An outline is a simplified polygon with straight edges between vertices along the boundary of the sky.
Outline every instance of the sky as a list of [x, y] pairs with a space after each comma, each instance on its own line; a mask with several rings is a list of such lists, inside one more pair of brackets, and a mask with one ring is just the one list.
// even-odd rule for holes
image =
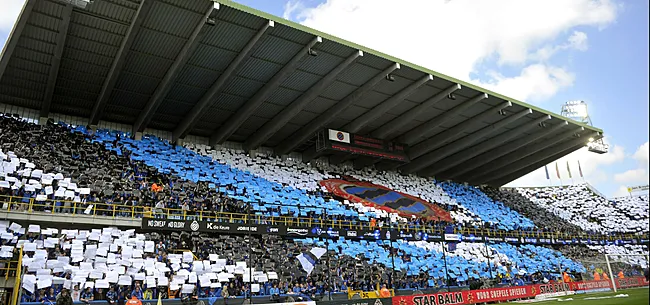
[[[360, 44], [431, 69], [557, 113], [566, 101], [583, 100], [588, 104], [590, 118], [594, 126], [604, 130], [605, 142], [610, 145], [609, 153], [601, 155], [589, 152], [584, 148], [558, 160], [561, 180], [555, 177], [555, 163], [549, 165], [551, 180], [547, 180], [543, 167], [513, 182], [507, 186], [545, 186], [583, 182], [578, 173], [579, 160], [586, 181], [608, 197], [627, 196], [627, 186], [647, 185], [649, 181], [649, 94], [648, 1], [624, 0], [350, 0], [238, 0], [238, 2]], [[0, 41], [5, 42], [25, 0], [2, 0], [4, 9], [0, 11]], [[567, 163], [571, 169], [573, 180], [568, 178]]]

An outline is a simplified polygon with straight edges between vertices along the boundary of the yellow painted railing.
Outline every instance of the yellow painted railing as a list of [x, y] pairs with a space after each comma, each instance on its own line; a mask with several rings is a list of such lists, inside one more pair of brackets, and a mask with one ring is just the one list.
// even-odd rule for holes
[[5, 260], [1, 261], [0, 262], [3, 266], [0, 266], [0, 276], [4, 276], [5, 280], [7, 280], [11, 277], [13, 277], [16, 275], [15, 273], [17, 269], [18, 263], [18, 261], [12, 261], [14, 260], [8, 261], [3, 261]]
[[[150, 207], [126, 205], [113, 203], [102, 203], [92, 202], [84, 203], [62, 200], [53, 200], [37, 201], [33, 198], [14, 197], [0, 195], [0, 204], [5, 210], [13, 212], [31, 213], [36, 212], [58, 214], [69, 214], [128, 219], [140, 219], [144, 217], [151, 217], [175, 219], [194, 219], [202, 221], [207, 221], [231, 223], [249, 223], [292, 226], [301, 225], [308, 226], [317, 225], [323, 227], [338, 229], [356, 229], [360, 230], [381, 229], [377, 226], [372, 226], [370, 222], [354, 220], [338, 220], [317, 218], [286, 216], [267, 216], [238, 213], [209, 211], [190, 211], [182, 209], [172, 209], [168, 208], [158, 209]], [[594, 240], [605, 240], [630, 239], [639, 237], [631, 234], [607, 235], [574, 235], [561, 232], [519, 231], [506, 231], [483, 228], [465, 228], [459, 229], [455, 228], [453, 233], [472, 234], [479, 236], [506, 237], [554, 238], [571, 239], [590, 238]], [[443, 228], [424, 225], [401, 224], [385, 225], [381, 228], [407, 232], [425, 232], [431, 234], [443, 234]]]

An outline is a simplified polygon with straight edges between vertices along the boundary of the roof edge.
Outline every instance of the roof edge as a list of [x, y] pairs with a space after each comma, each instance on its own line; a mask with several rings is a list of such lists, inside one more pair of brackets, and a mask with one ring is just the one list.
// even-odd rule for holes
[[344, 45], [353, 48], [378, 56], [390, 61], [399, 63], [420, 71], [449, 81], [454, 82], [478, 91], [483, 92], [506, 101], [510, 101], [520, 106], [530, 108], [541, 113], [550, 115], [554, 118], [567, 121], [581, 127], [598, 132], [603, 133], [603, 130], [574, 120], [529, 104], [472, 84], [446, 75], [421, 66], [395, 57], [341, 38], [335, 36], [271, 14], [247, 6], [230, 0], [209, 0], [235, 9], [291, 27]]

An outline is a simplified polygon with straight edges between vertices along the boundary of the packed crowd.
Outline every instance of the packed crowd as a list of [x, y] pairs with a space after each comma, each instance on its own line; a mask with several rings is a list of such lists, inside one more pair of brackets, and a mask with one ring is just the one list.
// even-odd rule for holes
[[517, 188], [517, 191], [535, 205], [542, 209], [542, 211], [556, 215], [566, 222], [577, 225], [584, 231], [603, 234], [620, 233], [648, 233], [649, 227], [649, 210], [647, 196], [638, 196], [610, 201], [592, 192], [586, 184], [558, 187], [530, 188]]
[[[174, 146], [155, 137], [147, 137], [136, 141], [119, 132], [97, 131], [50, 122], [41, 127], [12, 116], [0, 116], [0, 192], [6, 207], [81, 214], [96, 206], [94, 213], [100, 216], [129, 216], [136, 210], [154, 217], [185, 217], [210, 219], [221, 212], [275, 216], [301, 217], [314, 220], [323, 219], [354, 224], [369, 222], [378, 227], [393, 222], [409, 225], [433, 226], [440, 230], [469, 227], [505, 230], [569, 231], [573, 233], [611, 227], [613, 222], [600, 217], [582, 223], [575, 210], [561, 211], [562, 195], [542, 196], [540, 201], [527, 192], [473, 187], [449, 182], [440, 182], [367, 168], [362, 170], [316, 162], [312, 164], [260, 154], [252, 157], [242, 152], [198, 145]], [[22, 301], [48, 302], [64, 288], [70, 289], [73, 300], [117, 300], [135, 296], [142, 299], [158, 297], [175, 298], [191, 295], [203, 297], [292, 296], [317, 299], [331, 292], [342, 292], [349, 288], [368, 291], [384, 286], [399, 289], [426, 289], [483, 284], [517, 285], [557, 278], [563, 270], [582, 274], [588, 270], [575, 253], [539, 246], [465, 242], [453, 243], [386, 241], [298, 239], [294, 240], [273, 236], [251, 237], [179, 233], [163, 234], [159, 232], [145, 234], [111, 228], [99, 230], [69, 230], [41, 229], [34, 225], [24, 228], [16, 223], [0, 223], [2, 246], [0, 256], [6, 259], [16, 254], [15, 246], [25, 246], [27, 272]], [[370, 182], [427, 200], [449, 211], [455, 223], [403, 217], [354, 202], [333, 199], [316, 181], [346, 176]], [[635, 228], [647, 221], [647, 196], [645, 210], [637, 201], [624, 199], [608, 203], [607, 208], [618, 221], [629, 220]], [[297, 258], [315, 248], [324, 249], [325, 255], [316, 261], [311, 271]], [[581, 248], [582, 253], [595, 253], [599, 248]], [[630, 251], [613, 245], [610, 251]], [[248, 269], [252, 273], [254, 285], [249, 285]], [[626, 264], [640, 265], [642, 261], [627, 261]]]
[[[583, 266], [565, 258], [558, 252], [544, 247], [528, 246], [517, 247], [501, 244], [461, 243], [444, 251], [445, 244], [425, 242], [404, 242], [390, 243], [344, 240], [329, 241], [316, 239], [286, 239], [276, 236], [214, 236], [203, 233], [138, 233], [134, 230], [124, 230], [109, 228], [87, 230], [42, 228], [36, 224], [26, 227], [5, 221], [0, 223], [2, 250], [1, 256], [16, 255], [15, 247], [22, 246], [24, 251], [24, 266], [22, 302], [51, 302], [63, 288], [70, 290], [73, 301], [94, 300], [108, 300], [115, 301], [136, 297], [142, 300], [161, 298], [181, 298], [189, 296], [224, 298], [258, 296], [275, 298], [291, 296], [295, 298], [320, 299], [329, 293], [344, 292], [348, 289], [371, 291], [383, 286], [399, 289], [427, 289], [469, 285], [490, 278], [496, 284], [515, 285], [552, 278], [560, 272], [554, 265], [558, 260], [573, 272], [582, 272]], [[317, 248], [324, 249], [324, 255], [317, 259], [312, 270], [307, 270], [297, 257]], [[252, 275], [252, 285], [247, 284]]]
[[[608, 220], [602, 219], [597, 222], [584, 221], [571, 208], [564, 210], [562, 198], [543, 196], [535, 197], [520, 190], [516, 193], [508, 190], [482, 189], [449, 182], [436, 182], [412, 175], [406, 176], [393, 171], [380, 171], [370, 168], [356, 170], [348, 166], [336, 166], [321, 162], [306, 164], [290, 158], [283, 159], [261, 153], [252, 157], [240, 151], [221, 148], [213, 149], [204, 145], [174, 146], [155, 137], [147, 137], [137, 141], [120, 132], [96, 131], [49, 122], [42, 127], [11, 116], [0, 116], [0, 137], [1, 157], [12, 166], [2, 168], [6, 181], [0, 181], [0, 195], [13, 196], [12, 208], [25, 209], [32, 198], [36, 198], [34, 209], [61, 212], [85, 213], [92, 205], [94, 214], [110, 216], [150, 215], [156, 217], [184, 217], [214, 219], [219, 212], [246, 213], [250, 211], [260, 216], [282, 216], [314, 220], [325, 219], [354, 225], [379, 219], [380, 225], [395, 222], [408, 226], [427, 226], [442, 230], [452, 225], [456, 228], [482, 228], [505, 230], [575, 233], [589, 232], [608, 233], [593, 226]], [[332, 199], [317, 182], [321, 179], [338, 178], [347, 176], [381, 185], [428, 201], [448, 210], [454, 220], [453, 224], [413, 217], [406, 218], [355, 202]], [[625, 201], [612, 210], [618, 221], [629, 220], [632, 230], [641, 231], [648, 218], [642, 215], [643, 207], [630, 209], [638, 203]], [[558, 227], [556, 219], [564, 219]]]
[[487, 186], [481, 187], [481, 191], [496, 201], [501, 202], [506, 206], [513, 210], [525, 215], [534, 223], [536, 228], [548, 232], [563, 232], [575, 235], [578, 235], [585, 232], [581, 228], [574, 224], [564, 220], [555, 214], [542, 209], [515, 190], [507, 188], [499, 189]]

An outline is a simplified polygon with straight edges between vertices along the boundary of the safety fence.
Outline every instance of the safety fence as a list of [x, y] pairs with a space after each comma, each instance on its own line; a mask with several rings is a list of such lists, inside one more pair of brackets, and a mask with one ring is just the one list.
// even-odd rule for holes
[[81, 215], [119, 219], [137, 219], [150, 218], [176, 220], [185, 220], [205, 222], [228, 223], [265, 224], [291, 226], [301, 226], [352, 230], [365, 230], [370, 231], [379, 230], [399, 232], [407, 236], [414, 233], [425, 234], [429, 236], [441, 236], [445, 234], [459, 234], [463, 236], [488, 237], [497, 238], [493, 241], [516, 239], [525, 243], [556, 244], [604, 244], [608, 242], [626, 244], [648, 243], [648, 236], [629, 234], [596, 235], [588, 234], [575, 235], [562, 232], [524, 231], [507, 231], [485, 228], [459, 227], [455, 225], [449, 228], [437, 226], [398, 222], [392, 223], [387, 222], [380, 226], [376, 223], [365, 221], [329, 218], [324, 215], [319, 215], [315, 217], [269, 216], [253, 211], [249, 213], [237, 213], [214, 211], [192, 211], [181, 209], [164, 208], [158, 209], [147, 206], [126, 205], [111, 203], [81, 202], [48, 199], [40, 201], [30, 197], [7, 196], [0, 195], [0, 204], [5, 211], [20, 213], [38, 213], [72, 215]]
[[[457, 305], [500, 302], [536, 298], [546, 298], [570, 295], [580, 293], [612, 291], [612, 281], [583, 281], [585, 282], [551, 283], [495, 288], [471, 290], [443, 291], [437, 293], [404, 295], [390, 298], [369, 298], [351, 299], [336, 297], [327, 297], [328, 301], [308, 301], [294, 302], [293, 297], [286, 295], [279, 297], [255, 297], [248, 299], [242, 297], [225, 299], [221, 298], [177, 299], [165, 299], [160, 302], [165, 305], [232, 305], [251, 304], [288, 305], [434, 305], [453, 304]], [[632, 277], [613, 280], [617, 289], [623, 289], [639, 287], [647, 287], [649, 283], [644, 277]], [[142, 305], [153, 305], [158, 304], [158, 300], [143, 300]], [[21, 303], [25, 305], [42, 305], [36, 301], [29, 303]], [[89, 304], [105, 304], [107, 301], [94, 301]], [[85, 304], [80, 302], [74, 304]]]

